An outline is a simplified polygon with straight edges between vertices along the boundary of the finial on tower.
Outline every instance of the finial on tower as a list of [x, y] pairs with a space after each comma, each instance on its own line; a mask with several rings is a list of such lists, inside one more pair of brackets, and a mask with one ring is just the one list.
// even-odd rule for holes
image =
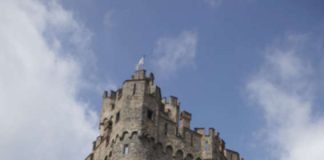
[[139, 69], [143, 69], [144, 64], [144, 60], [145, 56], [142, 56], [138, 62], [136, 66], [136, 71], [141, 70]]

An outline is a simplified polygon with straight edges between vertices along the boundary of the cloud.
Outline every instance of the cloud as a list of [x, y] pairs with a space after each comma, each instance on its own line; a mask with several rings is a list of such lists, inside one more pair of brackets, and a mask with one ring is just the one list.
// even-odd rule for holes
[[27, 1], [21, 0], [0, 0], [0, 7], [0, 118], [0, 154], [2, 159], [19, 160], [17, 159], [36, 160], [77, 160], [84, 159], [91, 149], [91, 142], [95, 138], [97, 130], [95, 124], [97, 118], [87, 103], [80, 101], [78, 96], [81, 90], [86, 83], [83, 76], [84, 70], [85, 60], [91, 58], [89, 46], [91, 39], [91, 33], [79, 22], [74, 18], [73, 14], [65, 9], [55, 1], [48, 1], [32, 0]]
[[203, 0], [204, 2], [210, 6], [210, 7], [215, 8], [219, 7], [222, 3], [223, 0]]
[[152, 62], [157, 71], [161, 73], [161, 74], [165, 76], [167, 75], [171, 75], [180, 69], [189, 66], [193, 66], [194, 64], [195, 59], [196, 55], [196, 50], [198, 38], [197, 33], [188, 31], [185, 31], [175, 37], [165, 37], [161, 38], [157, 41], [156, 46], [153, 51], [153, 58]]
[[114, 14], [113, 10], [108, 10], [104, 15], [103, 19], [103, 23], [106, 29], [108, 29], [108, 30], [113, 27], [113, 18]]
[[260, 68], [259, 72], [253, 76], [247, 84], [247, 91], [252, 101], [259, 107], [260, 107], [265, 118], [266, 124], [262, 131], [264, 143], [270, 152], [270, 156], [266, 158], [284, 160], [301, 160], [306, 159], [319, 160], [323, 159], [324, 155], [323, 149], [324, 143], [324, 118], [319, 116], [314, 112], [315, 108], [316, 89], [317, 85], [315, 81], [318, 75], [313, 63], [302, 55], [309, 54], [310, 50], [305, 53], [305, 48], [309, 48], [308, 35], [288, 35], [285, 40], [278, 43], [270, 47], [266, 51], [265, 62]]

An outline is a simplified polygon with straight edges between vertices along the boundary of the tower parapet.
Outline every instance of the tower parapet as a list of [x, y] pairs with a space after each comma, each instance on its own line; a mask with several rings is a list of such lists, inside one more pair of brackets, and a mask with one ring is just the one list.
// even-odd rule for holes
[[132, 76], [132, 80], [141, 80], [147, 78], [146, 75], [146, 70], [140, 69], [142, 70], [136, 70], [134, 74]]

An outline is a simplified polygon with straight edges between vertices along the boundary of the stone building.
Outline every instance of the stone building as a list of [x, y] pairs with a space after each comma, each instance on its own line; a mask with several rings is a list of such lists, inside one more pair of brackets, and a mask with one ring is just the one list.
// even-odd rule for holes
[[104, 92], [103, 97], [102, 109], [99, 126], [100, 134], [93, 143], [92, 153], [85, 160], [240, 160], [239, 153], [225, 148], [225, 142], [214, 128], [209, 128], [206, 134], [204, 128], [195, 128], [193, 131], [190, 127], [190, 123], [192, 116], [189, 112], [184, 111], [180, 112], [180, 104], [177, 97], [172, 96], [166, 99], [162, 97], [160, 88], [154, 82], [154, 74], [146, 75], [145, 69], [138, 69], [129, 80], [125, 80], [121, 88], [116, 91]]

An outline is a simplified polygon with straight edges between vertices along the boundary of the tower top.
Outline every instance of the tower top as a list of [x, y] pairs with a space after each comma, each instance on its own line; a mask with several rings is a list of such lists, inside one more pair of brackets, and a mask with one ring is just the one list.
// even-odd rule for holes
[[154, 75], [151, 71], [147, 76], [146, 71], [145, 69], [138, 69], [140, 70], [135, 70], [135, 71], [131, 77], [131, 79], [124, 81], [127, 82], [125, 81], [140, 80], [149, 80], [153, 83], [151, 84], [154, 84]]
[[132, 77], [133, 80], [144, 79], [146, 78], [146, 70], [142, 69], [137, 69], [134, 73]]

